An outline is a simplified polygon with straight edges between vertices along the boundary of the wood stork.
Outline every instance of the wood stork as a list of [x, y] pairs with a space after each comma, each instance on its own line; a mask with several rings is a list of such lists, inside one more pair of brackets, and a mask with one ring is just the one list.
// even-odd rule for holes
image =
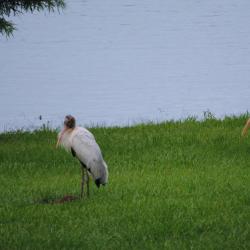
[[245, 136], [247, 134], [248, 130], [250, 127], [250, 119], [248, 119], [242, 131], [242, 136]]
[[81, 197], [83, 196], [84, 184], [85, 182], [84, 177], [86, 171], [87, 187], [87, 196], [89, 196], [89, 174], [91, 175], [97, 186], [99, 188], [101, 184], [104, 185], [108, 182], [108, 169], [107, 165], [104, 160], [99, 146], [96, 141], [92, 133], [86, 129], [82, 127], [76, 127], [76, 122], [74, 117], [70, 115], [66, 115], [64, 122], [64, 127], [58, 135], [58, 140], [56, 146], [57, 148], [60, 144], [64, 148], [80, 161], [82, 173], [81, 188]]

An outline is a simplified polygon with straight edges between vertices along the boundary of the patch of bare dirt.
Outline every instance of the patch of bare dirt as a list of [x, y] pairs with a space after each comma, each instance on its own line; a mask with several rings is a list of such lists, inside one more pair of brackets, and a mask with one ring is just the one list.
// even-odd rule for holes
[[44, 204], [63, 204], [67, 202], [71, 202], [75, 200], [79, 199], [79, 197], [70, 195], [65, 195], [64, 197], [60, 198], [44, 198], [40, 201], [39, 202], [39, 203]]

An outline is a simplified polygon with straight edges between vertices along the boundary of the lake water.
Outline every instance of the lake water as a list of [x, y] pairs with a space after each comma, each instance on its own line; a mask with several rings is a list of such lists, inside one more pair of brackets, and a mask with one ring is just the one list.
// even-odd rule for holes
[[[128, 0], [108, 0], [104, 1], [94, 0], [75, 1], [66, 1], [68, 7], [61, 12], [26, 14], [12, 18], [18, 29], [11, 38], [0, 37], [0, 131], [8, 129], [37, 126], [49, 122], [51, 126], [61, 125], [65, 114], [75, 115], [79, 123], [84, 124], [125, 125], [148, 120], [159, 121], [169, 119], [181, 119], [191, 115], [201, 117], [204, 111], [209, 110], [218, 117], [226, 115], [243, 113], [249, 110], [250, 84], [250, 0], [212, 0], [208, 1], [194, 0]], [[42, 120], [38, 119], [41, 114]]]

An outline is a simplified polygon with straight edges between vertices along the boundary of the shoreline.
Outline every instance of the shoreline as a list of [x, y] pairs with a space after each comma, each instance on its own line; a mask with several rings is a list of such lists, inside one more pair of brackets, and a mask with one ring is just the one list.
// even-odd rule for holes
[[[151, 125], [172, 124], [179, 124], [188, 122], [192, 122], [203, 123], [208, 121], [212, 121], [223, 122], [230, 120], [242, 120], [246, 121], [250, 116], [250, 114], [247, 112], [241, 114], [235, 115], [226, 115], [221, 118], [219, 118], [214, 115], [211, 112], [207, 111], [205, 112], [204, 113], [203, 118], [199, 118], [196, 116], [189, 116], [185, 118], [178, 119], [160, 120], [159, 121], [155, 120], [156, 121], [150, 120], [143, 120], [131, 122], [130, 124], [118, 125], [106, 125], [104, 122], [99, 124], [90, 123], [89, 125], [83, 125], [79, 124], [78, 126], [82, 126], [88, 129], [93, 129], [100, 128], [105, 129], [105, 128], [109, 129], [116, 128], [130, 128], [134, 127]], [[23, 133], [27, 132], [32, 133], [38, 131], [48, 130], [53, 132], [53, 131], [57, 132], [61, 130], [61, 126], [50, 126], [50, 122], [46, 122], [48, 123], [45, 123], [40, 126], [34, 126], [18, 128], [11, 128], [2, 130], [2, 132], [0, 129], [0, 134], [11, 133]]]

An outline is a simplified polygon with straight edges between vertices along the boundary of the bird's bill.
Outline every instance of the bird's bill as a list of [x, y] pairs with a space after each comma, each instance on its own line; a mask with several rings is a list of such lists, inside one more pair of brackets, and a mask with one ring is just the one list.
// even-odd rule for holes
[[242, 131], [242, 136], [246, 136], [247, 133], [250, 127], [250, 118], [246, 123]]
[[65, 126], [64, 128], [61, 132], [59, 136], [56, 144], [56, 148], [60, 145], [61, 141], [62, 138], [67, 129]]

